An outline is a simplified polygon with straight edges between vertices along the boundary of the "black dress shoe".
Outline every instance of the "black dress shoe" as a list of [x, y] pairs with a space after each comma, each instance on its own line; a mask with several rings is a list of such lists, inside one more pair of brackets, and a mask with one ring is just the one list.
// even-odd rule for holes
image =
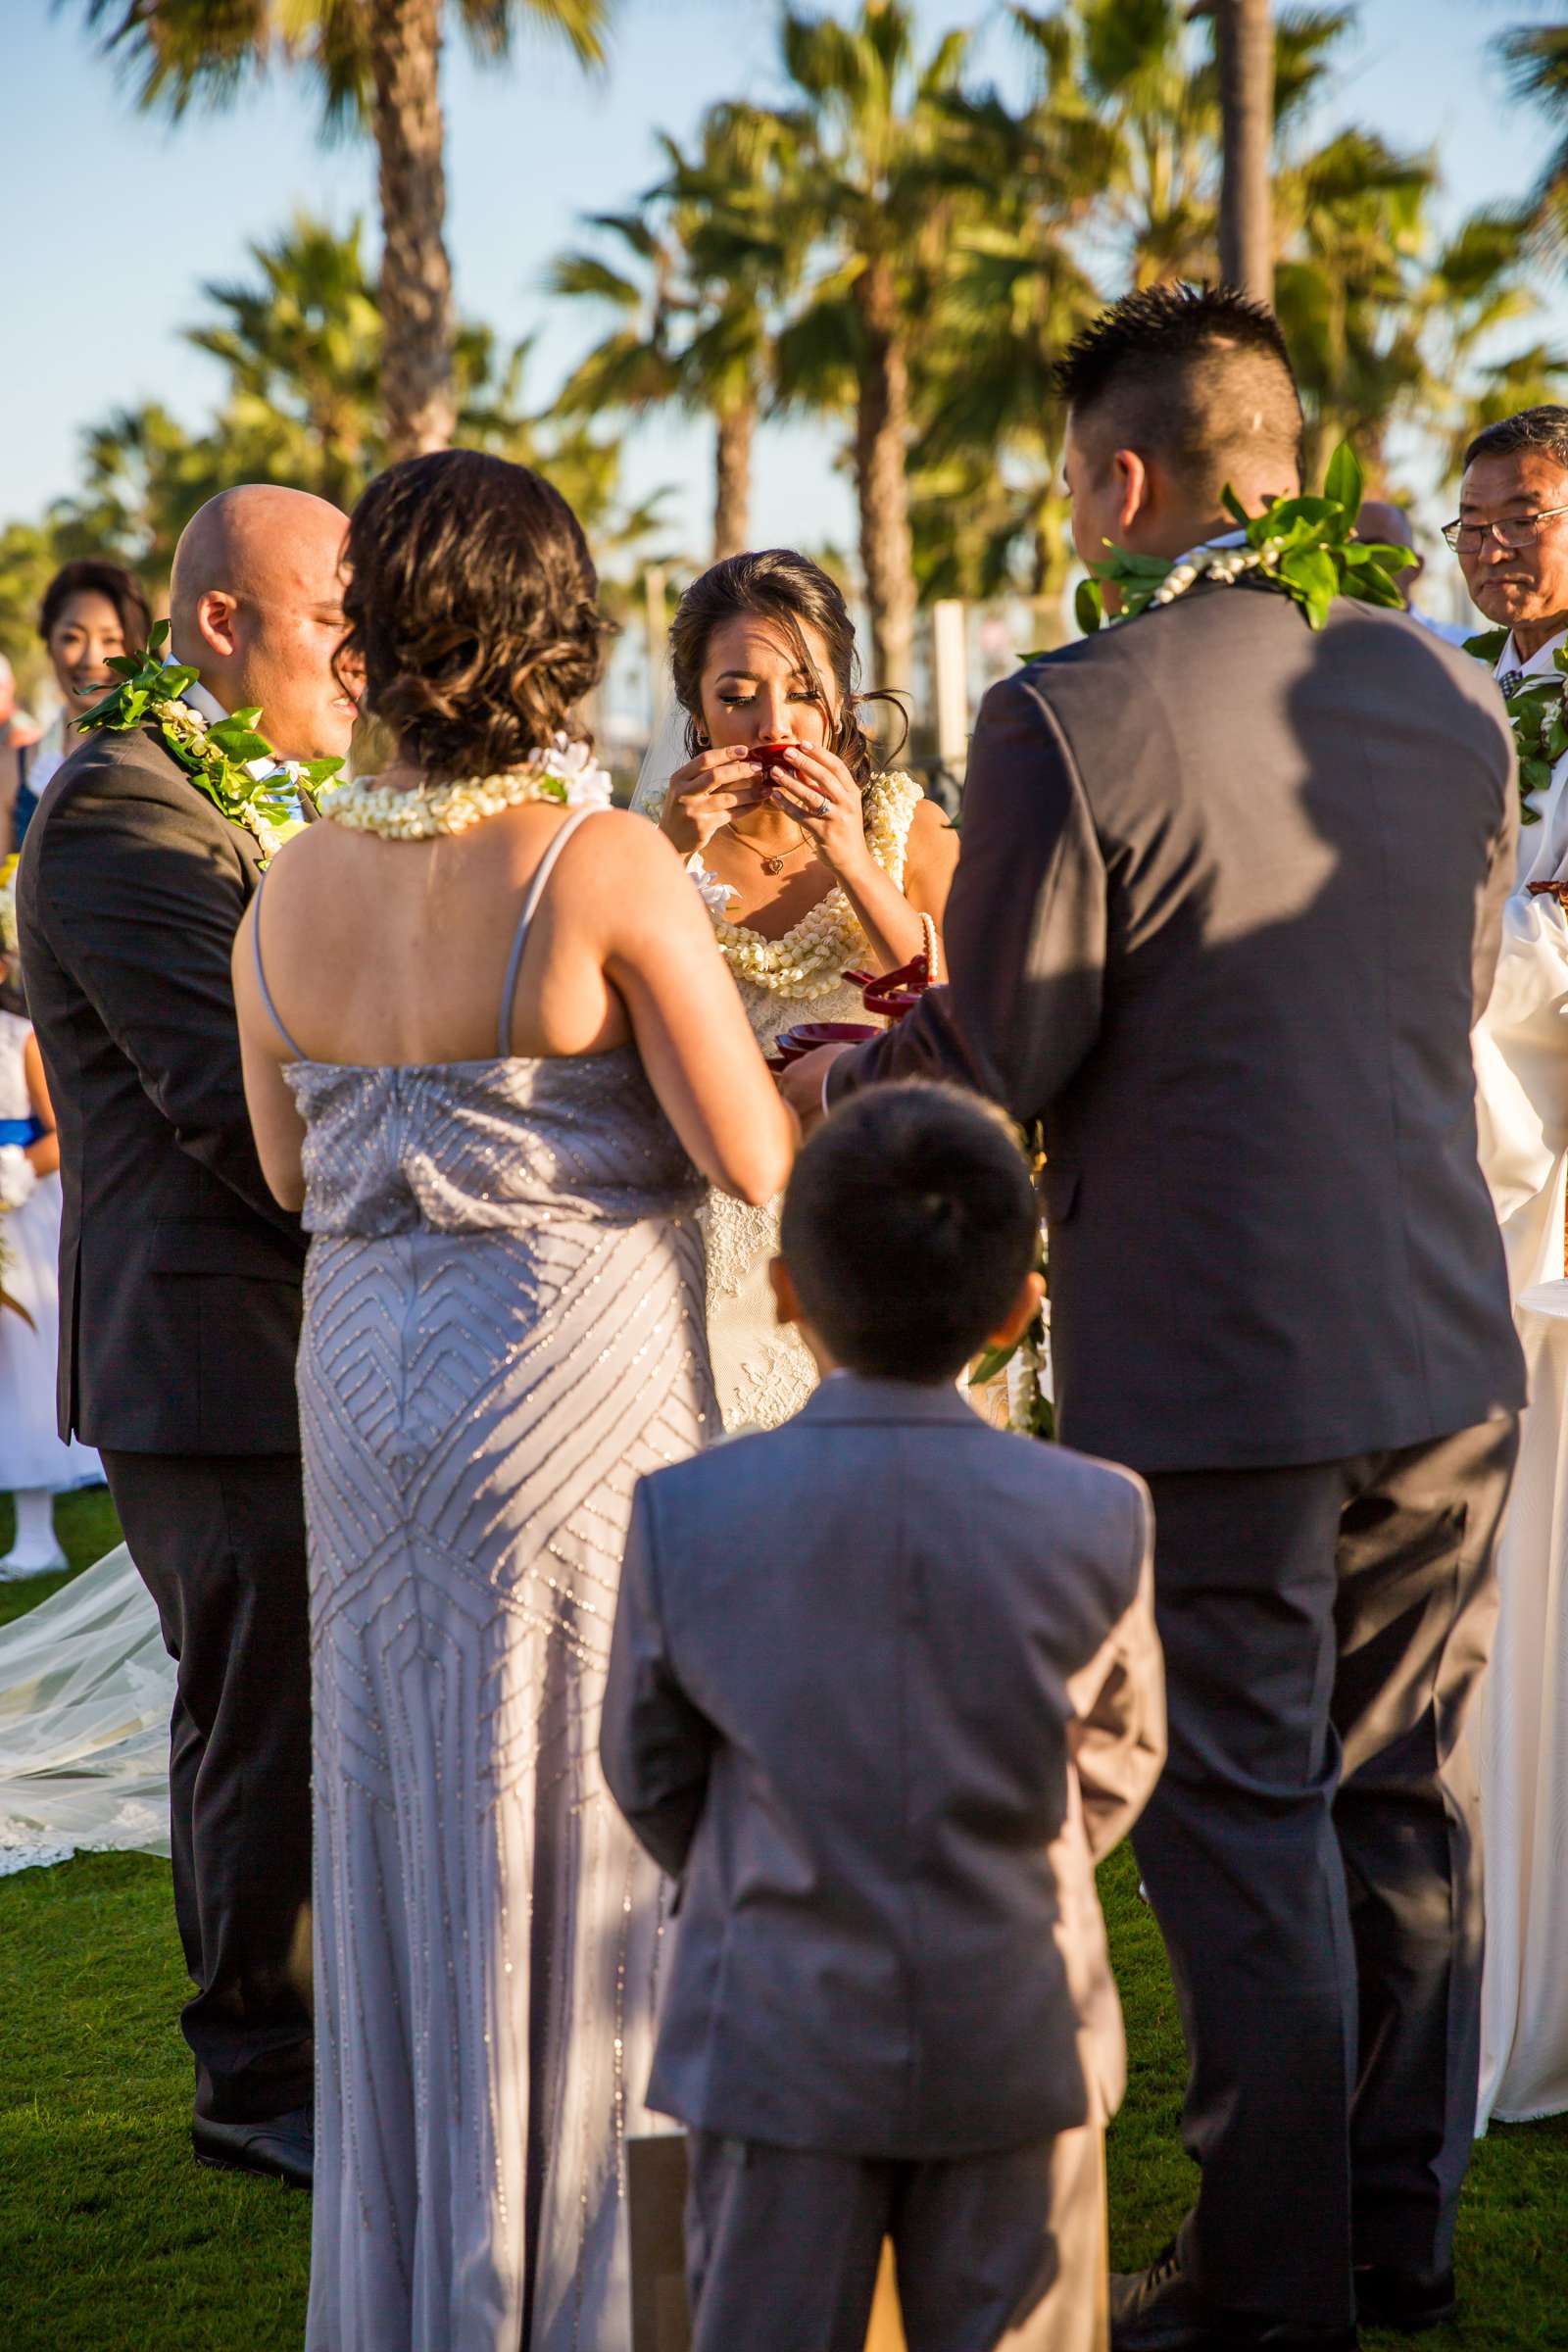
[[1452, 2320], [1458, 2310], [1453, 2270], [1422, 2271], [1382, 2264], [1357, 2265], [1354, 2276], [1358, 2319], [1366, 2325], [1404, 2332], [1418, 2332]]
[[220, 2122], [198, 2116], [192, 2123], [192, 2144], [196, 2161], [201, 2165], [278, 2179], [290, 2186], [309, 2190], [313, 2184], [314, 2155], [314, 2111], [309, 2106], [259, 2122], [238, 2124]]
[[1228, 2310], [1209, 2302], [1187, 2277], [1174, 2246], [1144, 2273], [1113, 2275], [1110, 2281], [1110, 2336], [1112, 2352], [1356, 2352], [1358, 2337], [1355, 2325], [1341, 2328], [1306, 2325], [1288, 2318]]

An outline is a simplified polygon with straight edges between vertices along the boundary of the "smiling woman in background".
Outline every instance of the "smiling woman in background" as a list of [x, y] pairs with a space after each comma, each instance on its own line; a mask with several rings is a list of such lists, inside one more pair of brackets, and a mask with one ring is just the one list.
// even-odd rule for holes
[[32, 812], [53, 773], [78, 745], [78, 722], [114, 682], [106, 666], [111, 659], [145, 647], [152, 623], [147, 597], [134, 575], [113, 562], [81, 558], [65, 564], [50, 582], [41, 602], [37, 630], [47, 650], [63, 705], [37, 744], [0, 751], [0, 861], [19, 851]]

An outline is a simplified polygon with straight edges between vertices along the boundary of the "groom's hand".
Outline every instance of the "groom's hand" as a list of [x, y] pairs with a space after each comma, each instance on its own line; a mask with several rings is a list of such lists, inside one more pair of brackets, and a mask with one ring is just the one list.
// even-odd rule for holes
[[824, 1088], [827, 1073], [840, 1055], [855, 1049], [851, 1045], [836, 1044], [819, 1047], [791, 1063], [779, 1075], [777, 1081], [782, 1096], [799, 1117], [804, 1135], [808, 1136], [826, 1115]]

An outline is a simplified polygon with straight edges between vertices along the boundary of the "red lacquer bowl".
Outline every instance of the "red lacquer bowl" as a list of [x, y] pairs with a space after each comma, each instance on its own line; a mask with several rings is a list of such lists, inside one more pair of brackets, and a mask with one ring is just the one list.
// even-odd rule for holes
[[[922, 954], [898, 970], [878, 976], [855, 970], [845, 971], [845, 980], [860, 988], [865, 1008], [883, 1023], [900, 1021], [911, 1010], [930, 984], [927, 958]], [[800, 1023], [775, 1036], [776, 1054], [768, 1064], [776, 1073], [819, 1047], [830, 1045], [857, 1045], [883, 1033], [882, 1027], [844, 1021], [820, 1021]]]
[[798, 1024], [775, 1037], [776, 1054], [769, 1066], [777, 1071], [821, 1047], [831, 1045], [858, 1045], [881, 1033], [873, 1025], [849, 1022], [820, 1021]]

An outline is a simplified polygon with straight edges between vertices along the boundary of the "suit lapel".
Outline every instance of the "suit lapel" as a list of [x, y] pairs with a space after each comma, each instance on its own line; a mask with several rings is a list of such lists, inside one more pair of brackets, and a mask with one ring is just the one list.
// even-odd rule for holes
[[246, 827], [227, 817], [193, 781], [188, 772], [169, 750], [157, 725], [149, 724], [142, 729], [144, 738], [192, 795], [210, 809], [215, 820], [221, 825], [232, 841], [239, 857], [243, 872], [247, 899], [259, 888], [262, 879], [263, 852], [257, 837]]

